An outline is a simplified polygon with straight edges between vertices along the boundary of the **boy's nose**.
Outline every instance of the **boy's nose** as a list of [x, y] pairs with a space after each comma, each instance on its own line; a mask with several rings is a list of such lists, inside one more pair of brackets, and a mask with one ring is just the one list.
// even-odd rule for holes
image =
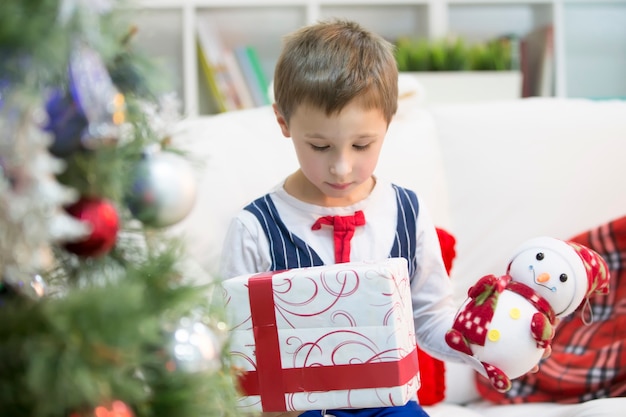
[[349, 162], [344, 158], [339, 158], [333, 162], [330, 169], [331, 174], [339, 176], [347, 175], [350, 171], [351, 170]]

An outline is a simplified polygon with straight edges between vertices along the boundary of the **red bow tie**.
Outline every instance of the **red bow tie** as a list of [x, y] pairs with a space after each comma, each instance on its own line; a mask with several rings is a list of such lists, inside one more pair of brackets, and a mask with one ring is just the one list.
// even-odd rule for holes
[[354, 215], [344, 216], [324, 216], [318, 219], [312, 226], [312, 230], [317, 230], [321, 229], [322, 225], [329, 225], [333, 227], [334, 231], [333, 237], [334, 239], [335, 263], [344, 263], [350, 261], [350, 255], [351, 247], [350, 242], [356, 227], [365, 225], [365, 218], [363, 212], [359, 210], [354, 213]]

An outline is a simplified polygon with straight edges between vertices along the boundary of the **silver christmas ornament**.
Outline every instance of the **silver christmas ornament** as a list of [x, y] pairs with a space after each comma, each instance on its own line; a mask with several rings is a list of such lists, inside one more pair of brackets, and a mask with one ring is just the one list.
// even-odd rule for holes
[[180, 370], [191, 373], [196, 372], [210, 372], [217, 371], [221, 366], [221, 352], [222, 344], [213, 330], [201, 322], [188, 318], [182, 318], [173, 333], [170, 349], [170, 353], [174, 364], [173, 369]]
[[155, 227], [165, 227], [173, 225], [186, 217], [194, 206], [197, 190], [195, 177], [190, 165], [182, 156], [170, 152], [158, 151], [146, 151], [142, 160], [137, 164], [132, 175], [132, 185], [130, 193], [127, 197], [127, 204], [134, 217], [148, 226]]

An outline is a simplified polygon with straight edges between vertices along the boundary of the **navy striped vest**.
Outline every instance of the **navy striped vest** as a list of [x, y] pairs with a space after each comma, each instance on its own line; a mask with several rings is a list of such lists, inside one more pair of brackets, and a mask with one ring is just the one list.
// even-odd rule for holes
[[[271, 270], [276, 271], [302, 267], [319, 266], [324, 265], [319, 255], [300, 238], [289, 231], [281, 219], [274, 204], [269, 195], [258, 198], [243, 209], [253, 213], [261, 225], [269, 241], [271, 260]], [[418, 212], [418, 204], [416, 194], [412, 191], [393, 184], [397, 202], [398, 218], [394, 243], [388, 257], [403, 257], [408, 260], [409, 276], [413, 276], [416, 266], [415, 248], [416, 244], [416, 223]]]

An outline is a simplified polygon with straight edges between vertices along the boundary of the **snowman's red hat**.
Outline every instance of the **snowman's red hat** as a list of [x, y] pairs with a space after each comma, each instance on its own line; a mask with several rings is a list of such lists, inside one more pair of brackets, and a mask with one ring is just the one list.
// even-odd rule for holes
[[521, 252], [530, 248], [542, 247], [556, 251], [562, 255], [573, 269], [576, 276], [586, 277], [586, 281], [583, 286], [576, 284], [573, 299], [568, 308], [557, 315], [563, 317], [571, 313], [577, 309], [585, 299], [596, 293], [608, 293], [609, 289], [609, 276], [608, 267], [604, 259], [596, 252], [584, 246], [574, 242], [568, 242], [558, 239], [550, 237], [537, 237], [525, 241], [517, 250], [514, 257]]
[[587, 298], [595, 293], [606, 294], [609, 292], [609, 280], [610, 276], [608, 271], [608, 267], [605, 260], [595, 251], [575, 242], [567, 242], [576, 252], [580, 258], [581, 258], [585, 268], [588, 282], [588, 289], [586, 293]]

